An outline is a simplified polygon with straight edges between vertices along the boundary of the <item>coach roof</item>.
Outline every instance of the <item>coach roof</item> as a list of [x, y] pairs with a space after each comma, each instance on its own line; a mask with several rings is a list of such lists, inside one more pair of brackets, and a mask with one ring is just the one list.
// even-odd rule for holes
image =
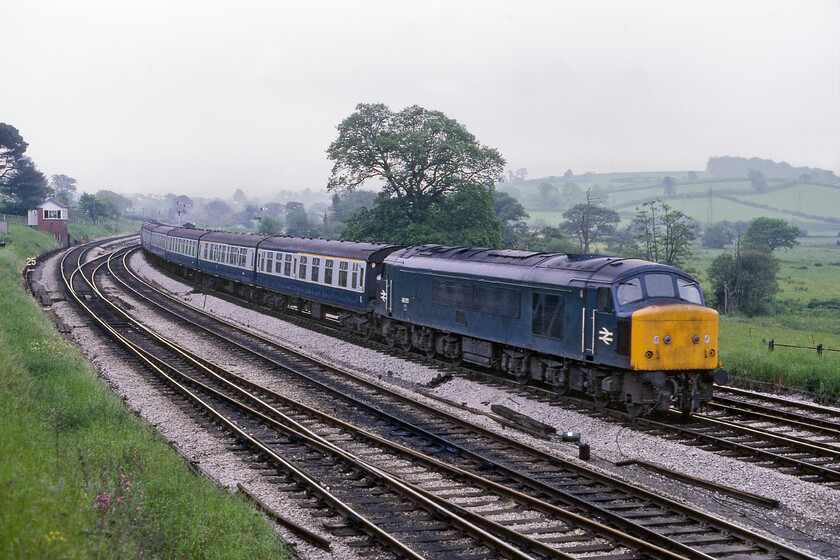
[[305, 253], [375, 262], [379, 262], [388, 254], [404, 246], [398, 245], [319, 239], [278, 236], [268, 238], [260, 245], [260, 249], [297, 253]]

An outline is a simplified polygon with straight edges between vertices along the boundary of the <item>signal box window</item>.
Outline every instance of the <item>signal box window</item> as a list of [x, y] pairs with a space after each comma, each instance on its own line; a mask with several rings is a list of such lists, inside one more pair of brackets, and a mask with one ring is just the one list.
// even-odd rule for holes
[[561, 296], [555, 295], [534, 293], [532, 301], [532, 333], [539, 336], [543, 336], [551, 338], [562, 339], [563, 302]]

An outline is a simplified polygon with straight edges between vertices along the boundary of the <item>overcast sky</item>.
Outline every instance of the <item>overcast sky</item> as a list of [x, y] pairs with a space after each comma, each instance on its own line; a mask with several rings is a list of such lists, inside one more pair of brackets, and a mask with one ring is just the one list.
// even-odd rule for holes
[[765, 158], [840, 172], [840, 0], [602, 1], [455, 0], [433, 1], [184, 1], [2, 0], [0, 32], [0, 121], [16, 126], [30, 146], [28, 153], [46, 175], [62, 173], [76, 178], [80, 189], [230, 197], [237, 187], [250, 196], [268, 197], [280, 190], [324, 189], [332, 166], [324, 152], [337, 134], [335, 127], [361, 103], [383, 102], [396, 111], [413, 104], [445, 112], [506, 158], [508, 169], [526, 168], [531, 178], [575, 172], [703, 170], [709, 156], [724, 155]]

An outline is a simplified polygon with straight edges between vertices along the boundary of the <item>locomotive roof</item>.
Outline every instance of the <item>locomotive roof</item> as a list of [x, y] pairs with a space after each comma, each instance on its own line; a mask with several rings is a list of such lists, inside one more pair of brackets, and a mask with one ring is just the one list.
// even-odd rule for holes
[[639, 259], [630, 259], [610, 256], [587, 254], [542, 253], [529, 251], [488, 249], [434, 245], [415, 246], [393, 253], [385, 261], [403, 268], [433, 271], [448, 275], [463, 275], [482, 276], [504, 281], [534, 282], [551, 285], [582, 286], [588, 284], [610, 284], [623, 277], [642, 272], [656, 270], [678, 273], [690, 278], [688, 274], [669, 266]]
[[386, 255], [404, 246], [376, 243], [358, 242], [322, 239], [302, 238], [286, 236], [268, 237], [259, 247], [263, 249], [301, 253], [311, 253], [328, 256], [361, 260], [380, 261]]

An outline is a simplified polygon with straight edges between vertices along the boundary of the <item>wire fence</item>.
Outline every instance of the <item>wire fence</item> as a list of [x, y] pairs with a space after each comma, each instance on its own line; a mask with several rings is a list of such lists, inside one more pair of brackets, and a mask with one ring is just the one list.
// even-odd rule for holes
[[768, 342], [768, 349], [771, 351], [778, 347], [781, 348], [789, 348], [800, 349], [815, 350], [819, 356], [826, 352], [840, 352], [840, 349], [825, 348], [823, 344], [817, 344], [814, 346], [808, 346], [790, 345], [786, 344], [776, 343], [774, 339], [770, 339]]

